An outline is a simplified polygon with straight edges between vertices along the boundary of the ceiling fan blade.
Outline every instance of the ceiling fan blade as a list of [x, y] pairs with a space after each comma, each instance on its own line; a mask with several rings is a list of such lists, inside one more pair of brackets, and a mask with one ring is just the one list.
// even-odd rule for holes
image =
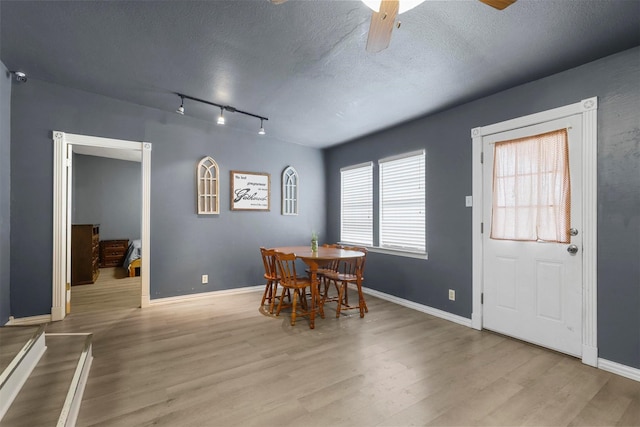
[[366, 50], [373, 53], [381, 51], [387, 48], [391, 39], [391, 35], [395, 22], [399, 7], [399, 0], [382, 0], [381, 3], [379, 12], [373, 12], [367, 42]]
[[483, 3], [493, 7], [499, 10], [502, 10], [514, 3], [515, 3], [516, 0], [479, 0]]

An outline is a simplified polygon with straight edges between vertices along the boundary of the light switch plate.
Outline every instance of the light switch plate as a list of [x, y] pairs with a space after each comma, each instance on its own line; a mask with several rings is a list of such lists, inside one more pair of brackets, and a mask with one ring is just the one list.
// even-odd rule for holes
[[472, 201], [472, 196], [465, 196], [465, 207], [472, 207], [473, 202]]

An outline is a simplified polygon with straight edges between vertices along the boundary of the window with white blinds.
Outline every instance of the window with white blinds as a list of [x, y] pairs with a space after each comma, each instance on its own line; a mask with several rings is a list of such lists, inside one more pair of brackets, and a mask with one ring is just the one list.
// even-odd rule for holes
[[426, 253], [425, 208], [425, 150], [420, 151], [408, 153], [379, 160], [380, 206], [379, 229], [379, 246], [383, 248]]
[[373, 164], [370, 162], [345, 168], [341, 168], [341, 233], [340, 242], [355, 243], [370, 246], [373, 244]]

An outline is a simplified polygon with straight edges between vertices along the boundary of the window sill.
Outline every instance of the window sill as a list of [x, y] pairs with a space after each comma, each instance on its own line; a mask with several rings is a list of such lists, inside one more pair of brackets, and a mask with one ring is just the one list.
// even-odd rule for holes
[[[384, 248], [371, 246], [365, 246], [367, 250], [371, 252], [404, 257], [428, 260], [428, 253], [422, 253], [403, 250], [395, 249]], [[341, 242], [339, 243], [348, 246], [357, 246], [357, 244], [350, 244]]]

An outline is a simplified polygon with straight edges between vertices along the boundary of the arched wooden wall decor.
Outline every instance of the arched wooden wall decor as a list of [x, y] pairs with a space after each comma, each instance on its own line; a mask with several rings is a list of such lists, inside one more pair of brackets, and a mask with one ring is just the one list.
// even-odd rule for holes
[[213, 158], [207, 156], [198, 163], [196, 170], [197, 196], [197, 214], [219, 214], [219, 167]]
[[288, 166], [283, 172], [282, 177], [282, 215], [298, 215], [298, 201], [299, 179], [298, 173], [292, 166]]

